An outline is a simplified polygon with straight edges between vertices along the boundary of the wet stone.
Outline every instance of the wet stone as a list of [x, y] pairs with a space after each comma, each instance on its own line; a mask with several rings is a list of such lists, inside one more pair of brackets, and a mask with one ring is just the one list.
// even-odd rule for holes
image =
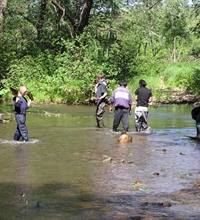
[[129, 217], [131, 218], [129, 219], [134, 220], [140, 220], [145, 218], [145, 216], [140, 216], [142, 215], [138, 216], [140, 215], [134, 215]]

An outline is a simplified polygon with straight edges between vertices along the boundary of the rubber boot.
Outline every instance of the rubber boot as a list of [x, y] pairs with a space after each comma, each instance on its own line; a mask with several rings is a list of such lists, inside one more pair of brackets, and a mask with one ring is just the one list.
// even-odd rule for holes
[[104, 128], [104, 123], [103, 119], [101, 120], [99, 120], [98, 123], [98, 127], [100, 128]]

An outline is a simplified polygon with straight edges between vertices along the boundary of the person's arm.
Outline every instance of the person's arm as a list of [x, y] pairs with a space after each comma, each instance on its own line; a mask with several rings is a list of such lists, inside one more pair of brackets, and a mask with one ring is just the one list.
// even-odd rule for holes
[[112, 113], [113, 105], [113, 104], [114, 103], [110, 102], [109, 112]]
[[135, 95], [135, 101], [139, 100], [138, 99], [138, 95]]
[[96, 83], [95, 86], [95, 94], [97, 91], [98, 83]]
[[13, 99], [13, 102], [14, 106], [19, 107], [20, 107], [21, 103], [21, 101], [22, 97], [20, 93], [19, 92], [15, 99]]
[[29, 101], [27, 103], [28, 107], [29, 107], [31, 103], [34, 99], [34, 98], [31, 92], [27, 92], [26, 94], [29, 98]]
[[115, 100], [114, 96], [115, 98], [115, 89], [112, 93], [112, 94], [109, 100], [110, 105], [109, 110], [110, 113], [112, 113], [112, 110], [114, 106]]
[[153, 97], [151, 89], [150, 91], [148, 103], [151, 105], [153, 100], [152, 95]]
[[31, 105], [32, 100], [30, 98], [27, 103], [28, 107]]
[[132, 105], [130, 105], [129, 108], [129, 115], [133, 114], [132, 113]]
[[107, 92], [105, 92], [101, 97], [97, 97], [97, 100], [100, 100], [106, 97], [107, 96]]
[[133, 114], [132, 113], [132, 105], [133, 101], [131, 93], [129, 91], [129, 115]]
[[152, 96], [151, 96], [148, 101], [149, 105], [151, 105], [153, 100]]

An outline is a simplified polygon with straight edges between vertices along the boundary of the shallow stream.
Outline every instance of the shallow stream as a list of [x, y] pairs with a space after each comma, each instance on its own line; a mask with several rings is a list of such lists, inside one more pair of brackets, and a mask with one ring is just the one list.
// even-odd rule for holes
[[187, 137], [196, 135], [195, 123], [192, 119], [190, 113], [193, 107], [188, 105], [153, 107], [149, 108], [149, 124], [154, 132], [150, 134], [139, 134], [134, 132], [134, 126], [133, 115], [130, 116], [130, 132], [133, 138], [133, 142], [125, 146], [118, 144], [117, 140], [121, 133], [112, 132], [113, 114], [109, 113], [107, 108], [104, 116], [106, 128], [98, 130], [95, 126], [95, 106], [38, 105], [32, 105], [27, 114], [27, 124], [29, 132], [30, 143], [16, 142], [12, 140], [16, 124], [13, 113], [13, 105], [2, 103], [0, 107], [0, 113], [4, 113], [4, 118], [12, 120], [8, 123], [0, 124], [0, 220], [7, 220], [21, 219], [26, 220], [58, 220], [62, 219], [71, 220], [112, 220], [145, 219], [149, 220], [160, 219], [187, 219], [196, 220], [200, 219], [200, 142], [192, 140]]

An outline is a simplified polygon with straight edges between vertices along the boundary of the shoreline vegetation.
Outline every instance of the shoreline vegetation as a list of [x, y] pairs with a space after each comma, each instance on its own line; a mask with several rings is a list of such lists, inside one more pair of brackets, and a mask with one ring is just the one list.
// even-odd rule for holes
[[127, 87], [133, 96], [140, 79], [144, 79], [147, 83], [147, 87], [153, 91], [154, 103], [191, 103], [197, 100], [193, 95], [200, 97], [200, 54], [199, 3], [192, 3], [188, 5], [185, 0], [173, 1], [138, 1], [133, 4], [129, 1], [80, 1], [72, 0], [66, 4], [62, 1], [53, 5], [52, 1], [31, 1], [17, 0], [19, 2], [3, 0], [4, 4], [0, 13], [0, 94], [6, 101], [12, 98], [10, 86], [18, 89], [20, 85], [25, 85], [34, 96], [35, 100], [40, 103], [90, 104], [94, 94], [94, 81], [99, 73], [103, 73], [108, 83], [108, 99], [112, 91], [117, 87], [120, 80], [125, 79], [128, 83]]
[[[200, 91], [199, 87], [200, 83], [200, 62], [186, 62], [184, 63], [173, 63], [163, 64], [162, 69], [159, 69], [159, 66], [153, 66], [154, 70], [157, 69], [157, 71], [153, 73], [152, 66], [149, 64], [149, 69], [146, 74], [124, 74], [119, 73], [114, 76], [106, 71], [98, 71], [105, 74], [105, 78], [108, 83], [108, 92], [107, 99], [109, 99], [114, 89], [118, 87], [118, 82], [122, 79], [126, 79], [128, 83], [127, 87], [130, 91], [133, 97], [136, 89], [138, 88], [140, 79], [144, 79], [147, 83], [147, 87], [152, 90], [153, 96], [153, 104], [157, 105], [162, 104], [190, 104], [198, 102], [200, 97]], [[49, 75], [49, 73], [44, 73], [38, 74], [29, 70], [23, 65], [18, 73], [16, 69], [10, 76], [1, 80], [0, 95], [5, 100], [12, 100], [12, 94], [9, 87], [19, 88], [20, 85], [25, 85], [32, 94], [33, 94], [35, 102], [40, 103], [50, 103], [76, 105], [84, 105], [88, 104], [93, 105], [95, 93], [94, 90], [95, 86], [94, 81], [96, 78], [97, 74], [84, 71], [77, 73], [77, 77], [74, 75], [69, 76], [69, 72], [65, 69], [65, 73], [60, 72], [60, 73]]]
[[[179, 88], [175, 88], [173, 89], [162, 89], [156, 90], [160, 92], [160, 96], [156, 98], [155, 96], [153, 99], [152, 106], [165, 105], [170, 105], [174, 104], [177, 105], [184, 104], [188, 104], [199, 105], [199, 97], [196, 95], [189, 93], [184, 89]], [[95, 100], [93, 99], [88, 99], [85, 101], [70, 102], [60, 101], [38, 101], [36, 100], [32, 101], [32, 104], [35, 105], [86, 105], [91, 106], [96, 105]], [[1, 97], [0, 100], [1, 102], [5, 101], [7, 102], [10, 100], [9, 99]], [[134, 100], [134, 95], [132, 92], [133, 100], [133, 107], [136, 104]], [[109, 97], [107, 97], [106, 105], [107, 104], [108, 106], [109, 102]]]

